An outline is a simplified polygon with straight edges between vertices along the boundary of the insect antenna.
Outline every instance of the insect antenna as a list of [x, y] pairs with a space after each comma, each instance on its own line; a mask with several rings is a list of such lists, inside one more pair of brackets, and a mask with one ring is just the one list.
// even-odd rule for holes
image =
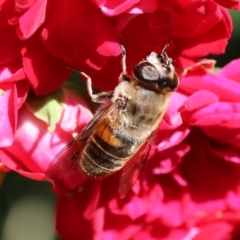
[[172, 41], [172, 37], [170, 37], [167, 43], [164, 47], [162, 51], [162, 53], [166, 53], [167, 50], [170, 45], [170, 44]]
[[172, 59], [168, 57], [167, 52], [166, 52], [172, 40], [172, 37], [170, 37], [167, 43], [163, 49], [162, 52], [163, 60], [166, 65], [167, 66], [168, 66], [172, 63]]

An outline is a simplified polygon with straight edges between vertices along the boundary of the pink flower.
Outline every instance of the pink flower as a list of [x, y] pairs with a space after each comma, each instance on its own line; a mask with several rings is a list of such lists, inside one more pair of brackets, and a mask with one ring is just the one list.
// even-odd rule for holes
[[[162, 2], [150, 1], [151, 9], [145, 6], [143, 1], [136, 3], [133, 1], [122, 1], [120, 5], [118, 1], [109, 5], [109, 0], [103, 3], [99, 1], [96, 2], [101, 9], [106, 14], [113, 14], [116, 19], [115, 23], [121, 31], [122, 36], [127, 52], [127, 58], [128, 68], [130, 71], [139, 59], [143, 59], [150, 51], [154, 51], [159, 52], [166, 43], [169, 37], [172, 36], [174, 46], [171, 46], [168, 52], [173, 59], [177, 59], [175, 66], [180, 69], [187, 67], [192, 64], [200, 58], [209, 54], [219, 54], [223, 53], [232, 30], [232, 24], [227, 10], [212, 1], [192, 1], [184, 2], [180, 1], [174, 1]], [[112, 89], [117, 83], [111, 79], [117, 79], [117, 74], [120, 70], [119, 59], [113, 59], [97, 74], [93, 76], [94, 84], [99, 88], [108, 89]], [[98, 81], [101, 79], [106, 79], [107, 75], [111, 81], [103, 85], [105, 81]], [[133, 41], [133, 36], [137, 36], [137, 40]], [[185, 16], [188, 16], [189, 21], [186, 21]], [[113, 69], [110, 74], [109, 69]]]
[[[13, 170], [26, 177], [37, 180], [47, 180], [46, 173], [50, 163], [58, 152], [72, 139], [73, 134], [80, 132], [83, 127], [92, 117], [89, 107], [83, 99], [64, 88], [62, 88], [44, 97], [30, 96], [19, 111], [19, 116], [17, 129], [14, 141], [12, 145], [0, 150], [0, 158], [4, 167], [10, 170]], [[77, 184], [79, 185], [78, 181], [73, 181], [77, 178], [74, 175], [73, 178], [65, 178], [58, 182], [54, 182], [56, 191], [63, 192], [69, 192], [69, 188]]]
[[106, 1], [94, 0], [93, 2], [98, 6], [105, 15], [110, 16], [117, 16], [121, 14], [140, 14], [150, 12], [152, 12], [158, 8], [158, 1], [156, 0], [151, 0], [147, 2], [142, 0], [138, 1], [134, 0], [130, 1]]
[[[172, 36], [174, 45], [169, 53], [174, 59], [178, 59], [177, 64], [182, 67], [199, 58], [210, 53], [217, 54], [223, 52], [232, 29], [232, 24], [227, 10], [212, 1], [198, 1], [186, 3], [179, 1], [164, 3], [152, 0], [147, 4], [143, 1], [112, 1], [71, 1], [65, 0], [60, 4], [47, 1], [34, 0], [36, 1], [17, 1], [13, 2], [5, 1], [0, 2], [1, 10], [1, 19], [0, 32], [5, 36], [0, 39], [2, 53], [0, 58], [1, 76], [0, 88], [1, 92], [1, 113], [0, 125], [5, 127], [5, 131], [0, 134], [0, 146], [11, 146], [17, 123], [18, 108], [22, 105], [26, 98], [30, 84], [37, 94], [46, 94], [57, 88], [72, 73], [67, 67], [68, 63], [82, 70], [93, 76], [95, 86], [107, 90], [112, 89], [116, 86], [120, 69], [119, 59], [115, 58], [120, 54], [118, 37], [122, 35], [127, 51], [127, 60], [129, 70], [149, 52], [153, 50], [157, 51], [164, 46], [169, 37]], [[187, 21], [180, 12], [184, 12], [192, 21]], [[132, 36], [138, 36], [133, 42]], [[14, 47], [9, 48], [9, 44]]]
[[[240, 62], [240, 59], [233, 61], [226, 66], [216, 75], [200, 68], [192, 70], [184, 77], [182, 77], [179, 90], [190, 96], [184, 104], [182, 115], [184, 120], [194, 126], [198, 127], [208, 136], [212, 138], [216, 141], [222, 141], [223, 144], [230, 144], [232, 151], [235, 152], [240, 147], [239, 140], [239, 124], [240, 116], [239, 112], [240, 108], [240, 98], [238, 92], [240, 85], [240, 74], [237, 66]], [[232, 159], [230, 152], [228, 153], [223, 150], [223, 154], [222, 157], [234, 162], [239, 160], [234, 157]], [[190, 84], [190, 82], [195, 82], [198, 84]]]
[[[0, 3], [1, 9], [1, 19], [0, 32], [2, 33], [2, 37], [0, 41], [1, 51], [2, 52], [0, 62], [3, 68], [9, 67], [12, 61], [18, 60], [19, 65], [19, 69], [22, 68], [29, 82], [38, 94], [43, 94], [54, 90], [70, 75], [71, 71], [65, 67], [66, 65], [63, 61], [54, 57], [50, 54], [48, 52], [41, 43], [39, 38], [36, 33], [39, 28], [41, 27], [45, 20], [46, 7], [47, 1], [27, 1], [23, 2], [19, 1], [3, 1]], [[47, 83], [49, 88], [44, 87]], [[22, 41], [22, 40], [30, 39], [27, 41]]]
[[[173, 37], [173, 45], [169, 53], [175, 59], [179, 60], [175, 63], [180, 67], [186, 67], [194, 61], [210, 53], [215, 54], [223, 53], [232, 30], [232, 24], [228, 11], [215, 2], [209, 0], [205, 1], [198, 0], [193, 2], [175, 1], [164, 2], [155, 0], [147, 1], [93, 1], [65, 0], [60, 3], [43, 0], [36, 0], [32, 1], [4, 1], [0, 2], [3, 23], [0, 27], [0, 32], [6, 35], [0, 39], [0, 46], [3, 46], [2, 64], [6, 64], [5, 58], [18, 58], [22, 63], [22, 67], [29, 82], [37, 94], [46, 94], [56, 89], [70, 76], [71, 72], [66, 66], [71, 65], [93, 76], [94, 86], [107, 90], [116, 86], [120, 69], [119, 59], [120, 51], [118, 38], [122, 37], [127, 50], [128, 65], [130, 69], [150, 51], [159, 51], [166, 43], [169, 37]], [[3, 47], [11, 43], [14, 48]], [[189, 17], [187, 22], [185, 16]]]
[[229, 8], [236, 10], [240, 10], [240, 4], [239, 0], [213, 0], [224, 7]]
[[[240, 59], [232, 62], [221, 70], [218, 74], [210, 73], [204, 66], [212, 66], [207, 62], [197, 64], [188, 70], [182, 78], [178, 93], [174, 93], [167, 115], [161, 124], [158, 137], [154, 145], [149, 158], [140, 177], [130, 193], [123, 200], [118, 197], [118, 186], [120, 174], [115, 174], [103, 180], [85, 181], [75, 190], [71, 196], [63, 196], [59, 197], [57, 208], [57, 230], [62, 239], [73, 240], [81, 238], [88, 239], [184, 239], [205, 239], [209, 236], [213, 239], [227, 239], [238, 234], [238, 230], [240, 198], [240, 170], [239, 165], [240, 155], [238, 139], [240, 134], [238, 106], [240, 100], [237, 92], [239, 85], [240, 74], [238, 68]], [[165, 122], [174, 115], [174, 106], [176, 115], [179, 110], [183, 120], [182, 126], [178, 124], [170, 126]], [[213, 230], [221, 225], [221, 231]], [[65, 219], [72, 219], [67, 223]]]
[[8, 67], [0, 67], [0, 129], [1, 127], [0, 136], [0, 148], [9, 146], [12, 144], [17, 125], [18, 114], [18, 110], [22, 105], [26, 98], [29, 88], [29, 84], [25, 79], [25, 75], [23, 70], [19, 65], [19, 61], [9, 62]]
[[[209, 54], [222, 54], [232, 31], [232, 24], [228, 11], [223, 6], [238, 9], [238, 2], [221, 0], [172, 1], [136, 1], [64, 0], [60, 3], [53, 1], [30, 0], [28, 1], [0, 1], [1, 20], [0, 31], [4, 37], [0, 38], [1, 53], [0, 60], [0, 117], [0, 125], [4, 130], [0, 135], [0, 168], [6, 170], [13, 170], [29, 178], [37, 180], [47, 180], [46, 173], [53, 158], [90, 119], [92, 115], [86, 102], [65, 88], [56, 90], [73, 72], [66, 67], [71, 65], [93, 77], [94, 86], [106, 90], [112, 90], [117, 85], [118, 77], [121, 72], [119, 38], [121, 37], [127, 50], [127, 65], [129, 71], [151, 51], [160, 52], [171, 36], [173, 40], [168, 55], [178, 60], [175, 64], [180, 73], [184, 69], [178, 93], [173, 94], [168, 111], [161, 123], [156, 141], [153, 146], [143, 172], [126, 198], [120, 200], [118, 192], [118, 185], [121, 172], [100, 180], [86, 179], [79, 175], [71, 175], [52, 182], [55, 190], [59, 195], [57, 209], [57, 230], [62, 239], [73, 240], [82, 238], [87, 239], [195, 239], [205, 237], [209, 231], [215, 236], [214, 227], [220, 216], [223, 224], [222, 236], [233, 236], [237, 228], [238, 214], [240, 203], [239, 180], [239, 116], [239, 59], [231, 63], [216, 75], [205, 70], [209, 63], [191, 65], [198, 59]], [[25, 103], [30, 85], [35, 92], [30, 94]]]

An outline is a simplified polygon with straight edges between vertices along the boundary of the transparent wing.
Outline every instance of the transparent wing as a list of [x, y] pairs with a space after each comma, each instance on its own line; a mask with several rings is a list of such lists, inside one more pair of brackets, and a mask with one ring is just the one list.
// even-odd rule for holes
[[119, 190], [120, 198], [124, 198], [129, 191], [135, 183], [147, 159], [151, 149], [153, 141], [155, 140], [157, 131], [156, 129], [148, 138], [146, 142], [142, 145], [138, 151], [126, 164], [123, 169], [123, 173], [122, 173], [120, 181]]
[[78, 136], [70, 142], [58, 153], [50, 164], [47, 171], [47, 176], [52, 180], [57, 180], [80, 172], [80, 166], [79, 161], [81, 150], [84, 144], [84, 141], [78, 140]]
[[109, 106], [100, 107], [94, 116], [92, 120], [88, 123], [80, 134], [79, 134], [60, 151], [53, 160], [50, 164], [48, 168], [47, 173], [48, 178], [54, 180], [58, 180], [74, 174], [80, 173], [81, 171], [80, 163], [81, 159], [81, 153], [83, 148], [86, 144], [88, 139], [95, 131], [98, 126], [103, 120], [107, 116], [114, 111], [117, 111], [117, 105], [115, 103]]

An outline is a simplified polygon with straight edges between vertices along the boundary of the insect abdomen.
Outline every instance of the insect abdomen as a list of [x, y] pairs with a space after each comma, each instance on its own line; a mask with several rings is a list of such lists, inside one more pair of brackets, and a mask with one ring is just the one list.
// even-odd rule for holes
[[81, 162], [81, 167], [84, 173], [88, 176], [104, 176], [112, 173], [118, 170], [123, 167], [126, 162], [132, 155], [130, 149], [133, 145], [133, 142], [127, 141], [125, 139], [121, 139], [113, 134], [111, 129], [108, 124], [108, 120], [106, 118], [97, 128], [95, 132], [89, 139], [83, 151]]

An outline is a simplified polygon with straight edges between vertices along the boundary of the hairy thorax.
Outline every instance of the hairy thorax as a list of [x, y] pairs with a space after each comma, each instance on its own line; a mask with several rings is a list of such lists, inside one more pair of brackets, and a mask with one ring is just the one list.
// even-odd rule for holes
[[160, 121], [166, 110], [168, 103], [169, 99], [169, 95], [165, 94], [160, 94], [151, 90], [146, 89], [138, 84], [131, 82], [126, 82], [126, 81], [119, 84], [115, 90], [114, 94], [113, 101], [115, 101], [120, 97], [126, 97], [126, 106], [122, 113], [114, 122], [115, 125], [114, 128], [115, 133], [129, 139], [133, 138], [136, 142], [136, 140], [140, 142], [148, 137], [157, 127]]

